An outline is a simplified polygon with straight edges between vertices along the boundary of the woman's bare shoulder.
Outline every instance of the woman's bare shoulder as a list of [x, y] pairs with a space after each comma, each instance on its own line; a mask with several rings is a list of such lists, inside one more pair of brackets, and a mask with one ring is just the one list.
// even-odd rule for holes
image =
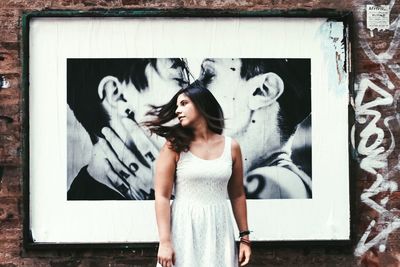
[[241, 151], [239, 143], [235, 140], [236, 139], [231, 138], [231, 151], [232, 159], [235, 161], [239, 156], [241, 159]]
[[179, 159], [179, 153], [176, 152], [173, 148], [173, 146], [171, 142], [167, 140], [164, 144], [160, 151], [160, 156], [158, 157], [165, 159], [174, 159], [176, 163]]
[[238, 142], [233, 138], [231, 138], [231, 147], [232, 151], [240, 151], [240, 146]]

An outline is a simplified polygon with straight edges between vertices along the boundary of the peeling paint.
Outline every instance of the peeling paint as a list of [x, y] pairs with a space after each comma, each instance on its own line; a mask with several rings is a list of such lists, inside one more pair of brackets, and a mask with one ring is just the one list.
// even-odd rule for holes
[[327, 60], [332, 60], [334, 58], [336, 62], [327, 62], [327, 64], [337, 67], [335, 69], [329, 68], [328, 78], [329, 80], [329, 90], [334, 90], [340, 94], [345, 94], [348, 92], [347, 73], [346, 58], [345, 47], [343, 37], [344, 26], [343, 23], [335, 21], [328, 21], [322, 25], [319, 32], [319, 35], [324, 37], [325, 40], [330, 40], [330, 42], [322, 42], [322, 48]]

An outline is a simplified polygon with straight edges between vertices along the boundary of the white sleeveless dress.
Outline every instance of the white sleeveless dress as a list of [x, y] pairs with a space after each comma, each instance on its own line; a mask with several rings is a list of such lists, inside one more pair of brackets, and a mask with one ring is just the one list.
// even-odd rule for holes
[[172, 204], [171, 215], [171, 225], [172, 241], [174, 246], [176, 257], [175, 267], [233, 267], [238, 266], [238, 261], [233, 229], [229, 198], [228, 199], [227, 185], [232, 173], [231, 137], [224, 137], [224, 149], [222, 155], [218, 158], [210, 160], [201, 159], [190, 152], [181, 152], [177, 165], [175, 187], [175, 198]]

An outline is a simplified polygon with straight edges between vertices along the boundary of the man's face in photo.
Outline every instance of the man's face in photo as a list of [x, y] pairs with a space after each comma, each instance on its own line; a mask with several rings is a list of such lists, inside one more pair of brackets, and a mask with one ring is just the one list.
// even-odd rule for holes
[[168, 102], [174, 94], [188, 83], [187, 78], [185, 77], [183, 61], [179, 59], [161, 58], [156, 60], [155, 66], [148, 64], [144, 73], [148, 82], [148, 87], [140, 92], [136, 90], [131, 82], [124, 86], [128, 87], [124, 96], [134, 114], [135, 121], [139, 123], [144, 121], [147, 119], [145, 114], [149, 109], [151, 105], [162, 105]]
[[225, 126], [224, 134], [235, 138], [241, 145], [242, 153], [244, 157], [244, 169], [245, 173], [258, 166], [263, 162], [273, 153], [281, 148], [280, 137], [280, 129], [278, 123], [279, 104], [277, 100], [283, 92], [283, 81], [278, 75], [272, 72], [260, 73], [252, 77], [246, 78], [242, 77], [243, 60], [239, 58], [220, 58], [216, 59], [206, 59], [202, 61], [200, 79], [216, 98], [223, 110], [225, 118]]
[[199, 79], [204, 82], [207, 89], [211, 91], [221, 105], [226, 119], [224, 132], [226, 135], [234, 137], [245, 131], [248, 126], [250, 119], [250, 111], [247, 107], [248, 98], [248, 94], [250, 91], [245, 80], [241, 78], [240, 73], [242, 64], [240, 59], [226, 59], [205, 59], [202, 64], [202, 72]]

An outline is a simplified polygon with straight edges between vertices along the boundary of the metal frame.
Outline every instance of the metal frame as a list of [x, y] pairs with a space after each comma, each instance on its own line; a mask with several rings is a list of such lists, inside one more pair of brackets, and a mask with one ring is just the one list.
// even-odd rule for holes
[[[272, 17], [295, 18], [314, 18], [319, 17], [342, 22], [346, 25], [344, 34], [346, 38], [345, 47], [349, 61], [349, 100], [354, 94], [353, 82], [354, 78], [354, 56], [352, 52], [353, 40], [353, 26], [354, 22], [352, 12], [326, 9], [307, 10], [303, 9], [285, 10], [263, 10], [253, 11], [202, 9], [176, 9], [172, 10], [154, 9], [94, 9], [89, 11], [67, 10], [48, 10], [29, 12], [22, 14], [22, 101], [22, 144], [23, 178], [23, 245], [25, 249], [51, 250], [56, 249], [106, 249], [156, 248], [158, 243], [79, 243], [75, 244], [63, 243], [45, 243], [35, 242], [30, 231], [30, 203], [29, 198], [30, 194], [29, 147], [29, 34], [30, 19], [40, 17]], [[355, 207], [356, 200], [354, 179], [350, 179], [349, 197], [350, 207], [350, 240], [302, 241], [263, 241], [253, 242], [254, 247], [274, 248], [281, 247], [289, 248], [338, 247], [346, 250], [350, 249], [355, 242], [355, 235], [356, 231], [354, 219], [356, 214]], [[348, 108], [349, 114], [349, 148], [350, 178], [355, 178], [356, 162], [350, 142], [350, 127], [354, 121], [354, 110], [349, 102]]]

